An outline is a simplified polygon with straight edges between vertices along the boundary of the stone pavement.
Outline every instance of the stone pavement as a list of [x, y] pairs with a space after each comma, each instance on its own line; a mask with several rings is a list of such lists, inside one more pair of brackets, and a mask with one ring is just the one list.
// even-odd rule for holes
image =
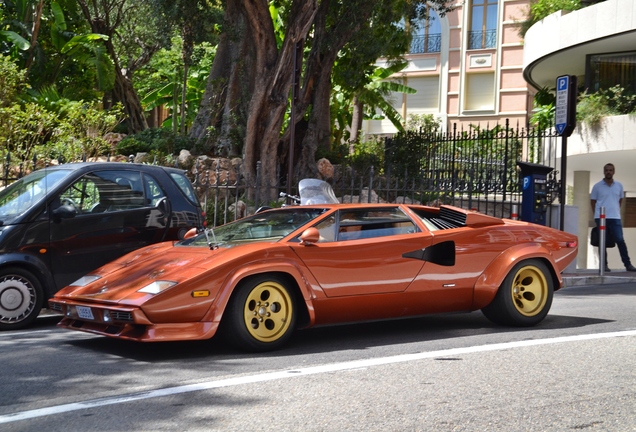
[[604, 276], [599, 276], [599, 269], [577, 269], [575, 273], [564, 273], [562, 276], [564, 280], [564, 287], [569, 287], [595, 285], [630, 283], [636, 282], [636, 272], [628, 272], [623, 269], [614, 269], [610, 272], [604, 272]]

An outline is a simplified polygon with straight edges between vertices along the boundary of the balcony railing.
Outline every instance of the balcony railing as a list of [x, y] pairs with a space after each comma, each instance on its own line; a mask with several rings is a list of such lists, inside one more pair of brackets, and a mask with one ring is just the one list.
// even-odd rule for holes
[[468, 49], [487, 49], [496, 47], [496, 37], [497, 35], [496, 30], [487, 30], [485, 31], [472, 31], [468, 32]]
[[423, 36], [414, 36], [411, 43], [410, 54], [432, 53], [436, 53], [441, 51], [441, 34], [431, 34]]

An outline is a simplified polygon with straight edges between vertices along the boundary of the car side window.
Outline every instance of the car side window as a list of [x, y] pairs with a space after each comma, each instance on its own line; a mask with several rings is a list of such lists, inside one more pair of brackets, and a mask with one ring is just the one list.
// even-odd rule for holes
[[336, 218], [333, 214], [315, 226], [318, 230], [320, 234], [319, 242], [332, 242], [336, 240]]
[[156, 206], [157, 202], [162, 198], [165, 197], [165, 193], [154, 178], [147, 174], [143, 174], [144, 183], [145, 195], [148, 202], [151, 206]]
[[69, 205], [75, 209], [78, 215], [83, 214], [90, 213], [93, 208], [100, 203], [100, 194], [94, 178], [87, 176], [83, 176], [61, 193], [59, 199], [60, 205]]
[[357, 209], [340, 211], [337, 240], [342, 241], [390, 236], [415, 233], [418, 229], [411, 219], [399, 209], [397, 208]]
[[68, 204], [73, 206], [79, 215], [131, 210], [151, 206], [165, 194], [156, 181], [151, 176], [143, 175], [137, 171], [113, 171], [105, 170], [86, 174], [64, 191], [60, 196], [60, 204]]
[[188, 200], [194, 204], [198, 204], [198, 199], [194, 190], [190, 182], [187, 177], [183, 174], [175, 172], [169, 172], [170, 176], [178, 186], [180, 190], [184, 193]]

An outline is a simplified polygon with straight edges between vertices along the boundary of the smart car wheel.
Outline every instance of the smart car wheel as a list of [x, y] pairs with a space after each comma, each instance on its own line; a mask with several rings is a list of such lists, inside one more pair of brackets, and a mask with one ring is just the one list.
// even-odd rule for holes
[[551, 307], [554, 289], [554, 282], [546, 265], [538, 260], [529, 260], [520, 263], [512, 269], [500, 287], [493, 301], [481, 310], [486, 317], [497, 324], [515, 326], [532, 326], [543, 320]]
[[228, 307], [228, 312], [225, 330], [225, 338], [239, 348], [251, 351], [266, 351], [280, 348], [291, 336], [295, 328], [296, 318], [296, 305], [293, 291], [286, 287], [286, 282], [278, 277], [265, 275], [249, 279], [239, 285]]
[[10, 268], [0, 271], [0, 330], [7, 330], [22, 328], [32, 323], [37, 317], [41, 309], [43, 298], [43, 291], [37, 278], [31, 272], [18, 268]]

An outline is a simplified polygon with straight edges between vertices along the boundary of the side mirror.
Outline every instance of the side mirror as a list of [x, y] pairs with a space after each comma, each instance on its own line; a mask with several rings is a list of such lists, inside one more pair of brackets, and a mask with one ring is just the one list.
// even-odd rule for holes
[[191, 228], [191, 229], [187, 231], [183, 237], [183, 239], [188, 239], [196, 236], [198, 231], [196, 227], [195, 228]]
[[320, 238], [320, 234], [318, 230], [314, 227], [312, 227], [307, 229], [301, 234], [300, 239], [300, 244], [303, 245], [310, 245], [314, 244], [318, 242]]
[[55, 220], [68, 219], [74, 218], [77, 214], [76, 208], [71, 205], [65, 204], [67, 205], [62, 205], [51, 212]]

